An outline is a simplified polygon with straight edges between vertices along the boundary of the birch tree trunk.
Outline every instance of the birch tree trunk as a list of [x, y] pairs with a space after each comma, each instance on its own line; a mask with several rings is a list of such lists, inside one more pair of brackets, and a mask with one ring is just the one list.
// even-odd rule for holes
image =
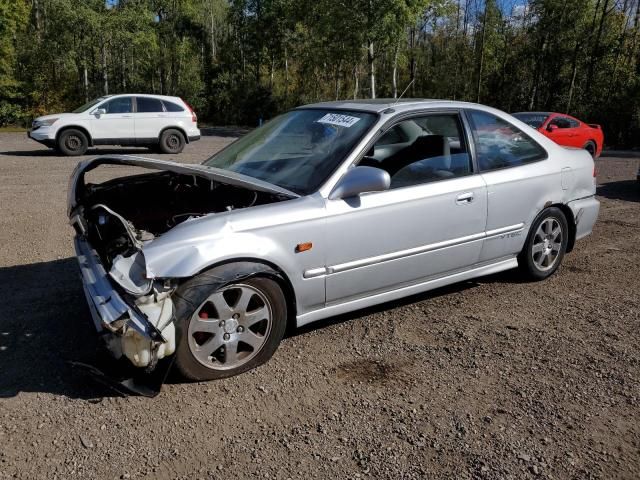
[[399, 42], [397, 42], [395, 47], [394, 54], [392, 74], [392, 80], [393, 98], [397, 98], [398, 91], [397, 84], [397, 67], [399, 51]]
[[83, 63], [84, 63], [83, 68], [83, 84], [84, 90], [85, 102], [86, 104], [89, 100], [89, 96], [88, 73], [86, 63], [86, 58]]
[[374, 59], [375, 61], [374, 52], [374, 44], [372, 40], [368, 40], [368, 45], [367, 52], [369, 71], [371, 94], [372, 99], [376, 99], [375, 71], [375, 66]]
[[480, 42], [480, 54], [478, 72], [477, 86], [476, 97], [476, 102], [480, 104], [481, 98], [482, 78], [483, 72], [484, 60], [485, 38], [486, 30], [487, 12], [485, 8], [483, 20], [482, 30]]
[[210, 40], [211, 56], [211, 60], [212, 64], [215, 60], [216, 56], [216, 46], [214, 28], [214, 20], [213, 7], [211, 7], [210, 16]]
[[578, 39], [575, 46], [573, 55], [572, 64], [572, 73], [568, 95], [568, 98], [565, 112], [570, 113], [573, 99], [577, 74], [578, 64], [578, 57], [581, 46], [581, 41]]
[[102, 68], [103, 90], [105, 95], [109, 94], [108, 74], [107, 65], [107, 61], [106, 44], [107, 43], [103, 42], [101, 47], [102, 63]]
[[357, 64], [354, 68], [354, 92], [353, 96], [354, 100], [358, 98], [359, 82], [359, 71], [358, 66]]

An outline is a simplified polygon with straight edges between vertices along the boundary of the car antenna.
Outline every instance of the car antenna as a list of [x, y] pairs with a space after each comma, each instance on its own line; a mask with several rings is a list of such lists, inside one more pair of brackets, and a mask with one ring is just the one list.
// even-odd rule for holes
[[396, 100], [393, 105], [396, 105], [402, 98], [411, 85], [414, 83], [415, 79], [415, 78], [411, 80], [411, 81]]

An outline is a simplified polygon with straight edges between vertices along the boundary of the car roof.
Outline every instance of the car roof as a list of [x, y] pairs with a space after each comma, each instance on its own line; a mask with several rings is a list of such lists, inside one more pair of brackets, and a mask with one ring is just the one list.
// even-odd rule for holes
[[105, 95], [100, 98], [112, 98], [126, 96], [151, 97], [161, 99], [171, 100], [175, 101], [177, 100], [181, 100], [181, 97], [152, 94], [144, 93], [123, 93], [119, 94], [115, 94]]
[[549, 116], [555, 113], [551, 112], [533, 111], [532, 111], [524, 111], [520, 112], [516, 112], [511, 115], [540, 115]]
[[435, 108], [463, 108], [476, 107], [487, 108], [483, 105], [464, 102], [434, 99], [420, 99], [410, 98], [402, 99], [383, 98], [379, 99], [367, 99], [321, 102], [297, 107], [300, 109], [311, 109], [309, 108], [361, 111], [376, 113], [392, 108], [397, 111], [409, 110], [413, 110], [420, 107]]

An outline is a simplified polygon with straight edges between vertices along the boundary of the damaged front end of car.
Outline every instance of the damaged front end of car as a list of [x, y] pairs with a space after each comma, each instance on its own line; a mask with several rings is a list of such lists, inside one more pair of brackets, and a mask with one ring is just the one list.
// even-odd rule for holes
[[[185, 165], [143, 158], [112, 156], [80, 162], [70, 179], [68, 212], [71, 225], [76, 230], [75, 247], [84, 290], [96, 329], [115, 358], [124, 358], [147, 374], [155, 373], [154, 387], [136, 388], [131, 379], [119, 380], [119, 390], [127, 390], [146, 395], [157, 393], [172, 362], [163, 362], [163, 372], [157, 373], [159, 362], [172, 356], [176, 352], [177, 336], [174, 299], [173, 295], [183, 278], [158, 278], [154, 272], [163, 270], [162, 265], [147, 265], [145, 249], [161, 236], [178, 225], [201, 217], [283, 200], [296, 195], [291, 192], [256, 180], [248, 180], [232, 173], [215, 171], [198, 165]], [[85, 173], [103, 165], [120, 165], [156, 170], [151, 173], [128, 175], [97, 184], [85, 182]], [[166, 261], [177, 262], [170, 252], [164, 252]]]

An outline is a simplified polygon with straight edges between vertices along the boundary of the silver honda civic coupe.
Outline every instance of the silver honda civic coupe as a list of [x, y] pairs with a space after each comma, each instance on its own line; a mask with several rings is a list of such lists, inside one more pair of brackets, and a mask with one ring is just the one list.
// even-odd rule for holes
[[[553, 275], [576, 241], [590, 234], [600, 209], [595, 194], [594, 162], [585, 150], [563, 148], [503, 111], [476, 104], [430, 100], [373, 100], [322, 103], [300, 107], [277, 117], [218, 152], [199, 166], [128, 156], [104, 156], [79, 163], [70, 180], [68, 217], [76, 232], [75, 243], [84, 289], [95, 325], [114, 355], [148, 371], [167, 358], [185, 378], [196, 380], [215, 379], [240, 374], [265, 362], [274, 354], [286, 329], [457, 282], [514, 268], [533, 281]], [[127, 165], [143, 172], [92, 184], [84, 174], [103, 165]]]

